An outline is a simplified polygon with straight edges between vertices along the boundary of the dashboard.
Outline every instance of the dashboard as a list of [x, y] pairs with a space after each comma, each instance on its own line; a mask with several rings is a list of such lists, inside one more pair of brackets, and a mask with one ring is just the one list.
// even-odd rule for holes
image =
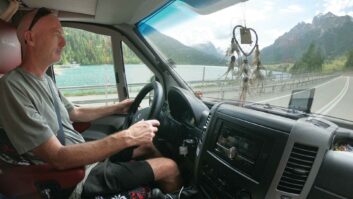
[[235, 198], [248, 196], [252, 198], [265, 198], [265, 196], [278, 166], [289, 136], [289, 133], [294, 124], [293, 120], [274, 116], [270, 117], [265, 113], [257, 112], [250, 110], [227, 104], [214, 105], [211, 110], [208, 124], [203, 137], [197, 160], [198, 181], [202, 190], [212, 198], [216, 197], [225, 198]]
[[209, 108], [199, 99], [187, 90], [181, 88], [173, 87], [168, 91], [168, 100], [170, 109], [170, 113], [173, 118], [180, 123], [185, 124], [191, 127], [201, 128], [207, 118], [209, 112]]
[[[223, 103], [216, 104], [209, 111], [200, 100], [194, 99], [190, 93], [176, 88], [168, 93], [168, 98], [171, 114], [174, 119], [192, 130], [187, 131], [197, 142], [193, 161], [195, 181], [200, 191], [204, 194], [204, 198], [275, 199], [295, 199], [304, 198], [315, 199], [319, 198], [328, 199], [353, 198], [353, 191], [350, 187], [353, 183], [353, 153], [336, 151], [334, 146], [338, 143], [353, 143], [353, 133], [351, 129], [343, 128], [325, 119], [311, 116], [287, 117], [283, 114], [276, 114], [237, 106], [233, 104]], [[192, 132], [200, 130], [200, 134], [192, 134]]]

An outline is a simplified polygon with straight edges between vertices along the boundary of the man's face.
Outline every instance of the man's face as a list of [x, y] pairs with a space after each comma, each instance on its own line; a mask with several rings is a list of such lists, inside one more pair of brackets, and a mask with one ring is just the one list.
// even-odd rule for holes
[[33, 35], [35, 54], [36, 52], [37, 57], [41, 59], [40, 61], [48, 64], [49, 65], [53, 64], [61, 60], [61, 54], [66, 43], [64, 37], [63, 30], [59, 21], [54, 15], [48, 15], [39, 20], [37, 24], [32, 28]]

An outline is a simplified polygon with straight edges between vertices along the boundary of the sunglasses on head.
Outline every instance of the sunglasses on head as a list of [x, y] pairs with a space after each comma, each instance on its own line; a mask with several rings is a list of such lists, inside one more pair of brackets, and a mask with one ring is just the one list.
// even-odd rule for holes
[[42, 7], [38, 9], [30, 25], [28, 30], [29, 30], [30, 32], [33, 27], [39, 20], [40, 19], [43, 17], [48, 15], [52, 13], [50, 10], [44, 7]]

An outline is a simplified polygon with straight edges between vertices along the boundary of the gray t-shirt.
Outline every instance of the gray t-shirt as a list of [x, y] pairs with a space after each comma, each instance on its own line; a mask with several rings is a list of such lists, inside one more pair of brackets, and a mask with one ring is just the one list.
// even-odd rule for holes
[[65, 136], [66, 145], [85, 142], [80, 133], [74, 130], [68, 114], [73, 108], [73, 104], [68, 101], [58, 90], [56, 86], [49, 76], [46, 75], [42, 78], [32, 75], [19, 67], [0, 78], [0, 89], [1, 93], [0, 102], [0, 121], [9, 139], [19, 154], [30, 154], [29, 157], [32, 157], [34, 163], [38, 163], [38, 159], [29, 152], [48, 140], [52, 135], [56, 136], [59, 129], [57, 118], [53, 101], [53, 96], [48, 85], [51, 84], [54, 91], [54, 96], [58, 102]]
[[[59, 129], [57, 118], [53, 101], [53, 96], [49, 86], [50, 83], [54, 90], [54, 96], [58, 103], [61, 115], [62, 122], [65, 135], [65, 145], [85, 142], [83, 138], [73, 127], [69, 117], [69, 113], [74, 107], [60, 92], [50, 77], [46, 75], [42, 78], [33, 75], [18, 67], [1, 78], [0, 79], [0, 124], [4, 129], [9, 139], [19, 154], [26, 156], [26, 159], [37, 165], [44, 162], [30, 152], [35, 148], [48, 140], [52, 136], [56, 136]], [[82, 191], [82, 187], [90, 171], [97, 163], [86, 165], [85, 177], [76, 187], [69, 198], [79, 198]]]

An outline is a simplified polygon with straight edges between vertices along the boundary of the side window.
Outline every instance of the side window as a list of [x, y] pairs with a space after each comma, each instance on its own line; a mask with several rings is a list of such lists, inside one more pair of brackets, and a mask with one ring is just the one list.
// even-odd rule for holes
[[[135, 98], [140, 90], [148, 83], [149, 83], [153, 80], [154, 76], [153, 72], [145, 65], [129, 47], [123, 42], [122, 43], [122, 48], [124, 65], [126, 73], [126, 80], [128, 85], [129, 97], [131, 98]], [[147, 96], [142, 102], [140, 105], [141, 109], [142, 108], [148, 107], [151, 100], [152, 93], [151, 93], [147, 95]]]
[[111, 104], [118, 101], [117, 89], [113, 62], [111, 38], [110, 36], [102, 35], [79, 29], [65, 27], [64, 30], [66, 42], [66, 46], [62, 54], [61, 60], [58, 64], [54, 65], [54, 71], [57, 85], [65, 97], [75, 104], [96, 105]]

